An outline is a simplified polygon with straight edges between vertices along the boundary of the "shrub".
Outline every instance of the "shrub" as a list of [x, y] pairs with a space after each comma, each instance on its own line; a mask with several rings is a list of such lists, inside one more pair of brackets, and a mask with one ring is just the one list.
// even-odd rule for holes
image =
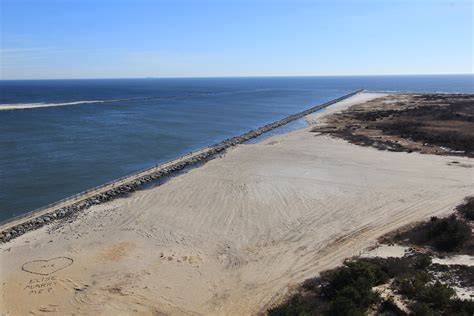
[[395, 258], [389, 257], [391, 258], [375, 258], [370, 261], [372, 261], [379, 265], [384, 272], [388, 274], [391, 278], [401, 275], [405, 274], [412, 269], [410, 267], [408, 258]]
[[414, 268], [420, 270], [424, 270], [430, 266], [432, 262], [431, 256], [430, 256], [426, 254], [420, 254], [422, 255], [415, 256], [414, 259], [414, 265], [413, 263]]
[[418, 293], [419, 299], [425, 302], [431, 303], [436, 306], [443, 308], [449, 304], [452, 297], [455, 296], [455, 291], [451, 288], [446, 285], [441, 283], [438, 281], [433, 284], [430, 284], [426, 286]]
[[382, 271], [379, 266], [368, 262], [360, 261], [346, 261], [343, 267], [336, 269], [327, 288], [331, 293], [327, 293], [330, 295], [342, 289], [347, 286], [352, 286], [356, 288], [365, 290], [370, 289], [374, 286], [384, 283], [388, 278], [387, 274]]
[[368, 308], [379, 300], [379, 295], [371, 290], [373, 287], [384, 283], [388, 280], [388, 276], [376, 265], [368, 262], [360, 261], [345, 261], [344, 266], [335, 270], [326, 286], [322, 290], [323, 294], [331, 301], [327, 315], [363, 315]]
[[379, 295], [372, 290], [373, 287], [384, 283], [388, 280], [388, 275], [376, 264], [359, 260], [354, 261], [346, 261], [343, 266], [322, 274], [321, 277], [308, 280], [302, 285], [302, 292], [295, 295], [285, 303], [268, 311], [268, 315], [275, 316], [298, 315], [319, 315], [323, 314], [332, 315], [364, 315], [369, 307], [380, 300]]
[[[320, 277], [307, 280], [302, 287], [300, 292], [283, 304], [268, 311], [270, 316], [309, 315], [357, 315], [365, 315], [370, 307], [381, 301], [380, 295], [371, 289], [375, 286], [386, 283], [390, 277], [394, 279], [393, 285], [398, 292], [410, 299], [413, 303], [410, 307], [412, 314], [425, 316], [436, 315], [474, 315], [474, 301], [457, 299], [454, 289], [433, 279], [432, 272], [428, 268], [431, 264], [431, 257], [423, 254], [416, 254], [398, 258], [371, 258], [346, 261], [342, 267], [322, 273]], [[386, 300], [380, 306], [379, 315], [405, 315], [392, 301]], [[432, 221], [437, 222], [438, 218]]]
[[418, 316], [433, 316], [435, 315], [432, 309], [425, 303], [416, 303], [411, 308], [413, 315]]
[[329, 309], [326, 314], [333, 316], [364, 316], [367, 309], [360, 306], [355, 302], [347, 297], [341, 296], [337, 296], [331, 303]]
[[427, 234], [428, 240], [432, 241], [434, 246], [439, 250], [444, 251], [452, 251], [459, 247], [467, 240], [468, 240], [471, 234], [471, 230], [469, 226], [465, 223], [459, 220], [453, 215], [449, 216], [451, 217], [439, 219], [434, 216], [427, 225]]
[[446, 314], [451, 315], [461, 315], [470, 316], [474, 315], [474, 301], [470, 300], [462, 300], [458, 298], [456, 298], [451, 300], [449, 308], [446, 310]]
[[463, 204], [459, 205], [456, 209], [467, 219], [470, 220], [474, 220], [474, 196], [472, 196], [466, 198]]
[[[435, 306], [439, 309], [445, 308], [450, 305], [451, 300], [455, 295], [455, 291], [448, 286], [437, 281], [432, 284], [430, 282], [432, 278], [428, 273], [418, 271], [399, 280], [398, 285], [400, 292], [409, 298], [419, 302], [426, 303]], [[423, 312], [422, 311], [426, 308], [423, 306], [418, 306], [420, 315], [430, 315]], [[415, 315], [419, 315], [416, 312]]]
[[298, 294], [294, 296], [286, 303], [276, 307], [269, 310], [268, 311], [268, 315], [271, 316], [286, 316], [301, 315], [305, 315], [304, 310], [304, 301], [301, 295]]
[[388, 298], [390, 299], [386, 300], [382, 303], [377, 315], [382, 316], [406, 316], [406, 312], [405, 312], [399, 308], [393, 300], [392, 298]]
[[399, 288], [401, 293], [405, 295], [409, 298], [412, 299], [419, 295], [424, 289], [426, 284], [431, 281], [431, 277], [428, 273], [424, 272], [415, 272], [408, 275], [399, 280]]

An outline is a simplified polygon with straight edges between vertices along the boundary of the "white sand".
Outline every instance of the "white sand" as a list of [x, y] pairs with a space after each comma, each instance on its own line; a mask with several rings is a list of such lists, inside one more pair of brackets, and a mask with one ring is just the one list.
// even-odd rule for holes
[[[13, 315], [51, 311], [55, 313], [110, 314], [150, 313], [243, 315], [256, 313], [281, 298], [295, 284], [337, 264], [373, 244], [379, 236], [411, 222], [447, 212], [473, 191], [473, 170], [448, 164], [452, 157], [386, 152], [350, 144], [342, 140], [313, 135], [309, 128], [270, 138], [259, 144], [240, 145], [225, 155], [153, 189], [137, 192], [129, 197], [93, 207], [72, 221], [39, 229], [0, 246], [0, 305], [5, 313]], [[474, 165], [473, 159], [457, 158], [463, 164]], [[41, 262], [29, 261], [65, 257], [73, 259], [60, 258]], [[356, 101], [365, 95], [357, 95], [352, 101]]]
[[362, 251], [359, 256], [363, 258], [372, 258], [376, 257], [383, 258], [402, 258], [406, 254], [410, 252], [410, 248], [405, 246], [397, 245], [390, 245], [382, 244], [375, 247], [371, 247]]
[[455, 255], [453, 256], [449, 256], [442, 258], [433, 258], [432, 262], [435, 263], [443, 265], [457, 265], [474, 266], [474, 256], [466, 255]]

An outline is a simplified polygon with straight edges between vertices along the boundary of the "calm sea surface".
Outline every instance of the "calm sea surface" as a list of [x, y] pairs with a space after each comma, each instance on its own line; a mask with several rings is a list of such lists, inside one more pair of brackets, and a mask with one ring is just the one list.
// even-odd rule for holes
[[[310, 77], [250, 78], [78, 80], [8, 81], [0, 81], [0, 221], [36, 208], [81, 191], [233, 136], [361, 88], [377, 91], [418, 92], [474, 92], [474, 76], [470, 75], [442, 76]], [[1, 110], [7, 107], [28, 108], [20, 110]]]

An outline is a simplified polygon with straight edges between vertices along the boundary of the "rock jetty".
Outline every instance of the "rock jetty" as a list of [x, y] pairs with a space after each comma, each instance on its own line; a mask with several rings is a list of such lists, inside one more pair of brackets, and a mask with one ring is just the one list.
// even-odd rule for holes
[[[126, 195], [142, 188], [146, 185], [158, 180], [175, 175], [186, 168], [198, 165], [216, 157], [216, 155], [220, 154], [227, 149], [257, 137], [267, 132], [282, 126], [317, 111], [348, 98], [362, 91], [358, 90], [328, 102], [290, 116], [245, 133], [239, 136], [233, 137], [208, 147], [200, 151], [180, 157], [170, 162], [150, 168], [101, 186], [97, 188], [83, 192], [45, 207], [6, 221], [0, 224], [4, 227], [13, 222], [20, 223], [8, 228], [1, 228], [0, 237], [0, 243], [7, 242], [29, 231], [39, 228], [56, 220], [66, 218], [93, 205], [101, 204]], [[113, 188], [95, 195], [91, 194], [94, 190], [101, 191], [107, 186], [113, 186]], [[34, 215], [46, 209], [52, 209], [52, 211], [41, 215], [36, 216]], [[69, 205], [54, 209], [54, 205], [63, 204], [68, 201], [70, 201]], [[112, 185], [120, 181], [120, 185]], [[86, 194], [90, 197], [85, 198]], [[79, 198], [84, 195], [83, 199]]]

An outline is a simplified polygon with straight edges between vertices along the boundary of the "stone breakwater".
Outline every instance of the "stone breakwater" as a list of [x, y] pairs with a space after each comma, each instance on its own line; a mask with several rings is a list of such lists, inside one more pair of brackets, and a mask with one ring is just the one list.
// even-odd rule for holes
[[[34, 211], [27, 214], [2, 223], [0, 235], [0, 242], [7, 242], [32, 230], [37, 229], [56, 220], [63, 219], [71, 216], [79, 211], [84, 210], [94, 205], [100, 204], [126, 195], [142, 188], [146, 185], [158, 180], [162, 180], [167, 177], [174, 175], [186, 168], [203, 163], [213, 158], [227, 149], [252, 139], [281, 126], [348, 98], [362, 91], [361, 89], [333, 100], [274, 122], [232, 138], [227, 139], [221, 142], [194, 153], [189, 154], [178, 158], [170, 162], [150, 168], [120, 179], [115, 182], [97, 188], [97, 194], [94, 194], [95, 189], [89, 190], [64, 200], [60, 203], [55, 203], [46, 209], [50, 212], [40, 211]], [[60, 207], [59, 204], [68, 204]], [[57, 208], [53, 207], [57, 204]]]

